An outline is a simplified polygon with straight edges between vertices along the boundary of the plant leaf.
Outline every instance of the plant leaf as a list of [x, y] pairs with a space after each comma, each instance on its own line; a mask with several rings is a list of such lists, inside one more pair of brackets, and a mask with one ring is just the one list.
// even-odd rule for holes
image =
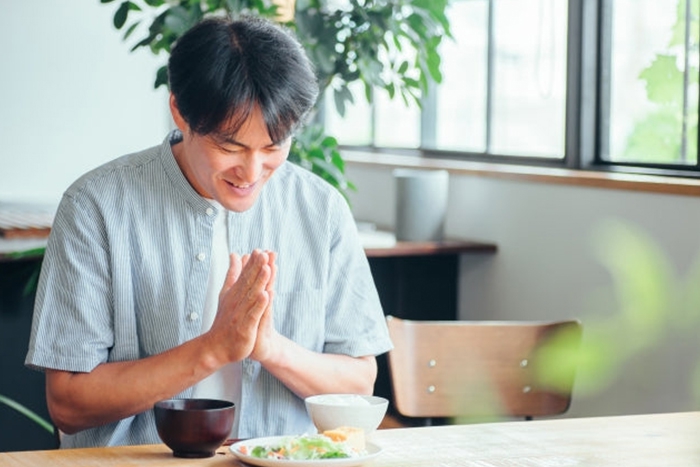
[[156, 79], [154, 83], [154, 88], [158, 89], [158, 87], [163, 85], [167, 87], [168, 85], [168, 74], [167, 65], [163, 65], [157, 70], [156, 75]]
[[127, 19], [130, 8], [130, 1], [123, 1], [120, 5], [114, 14], [113, 23], [116, 29], [121, 29], [124, 25]]
[[125, 32], [123, 36], [123, 40], [126, 40], [135, 30], [140, 23], [141, 22], [137, 21], [136, 22], [130, 25]]

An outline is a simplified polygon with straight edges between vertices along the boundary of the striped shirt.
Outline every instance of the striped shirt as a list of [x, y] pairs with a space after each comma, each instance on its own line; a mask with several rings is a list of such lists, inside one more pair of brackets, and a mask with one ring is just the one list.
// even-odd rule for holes
[[[26, 365], [39, 369], [48, 368], [74, 372], [89, 372], [102, 363], [134, 360], [158, 354], [199, 335], [209, 273], [213, 230], [217, 209], [193, 190], [177, 165], [170, 147], [171, 133], [160, 146], [116, 159], [80, 177], [64, 194], [56, 214], [41, 273]], [[348, 204], [332, 186], [306, 170], [285, 161], [266, 184], [253, 208], [241, 213], [229, 212], [227, 223], [229, 247], [242, 256], [256, 248], [277, 251], [277, 269], [274, 321], [277, 331], [311, 351], [361, 356], [382, 354], [392, 348], [376, 289]], [[315, 432], [302, 401], [254, 360], [243, 360], [239, 437], [251, 437]], [[63, 447], [159, 443], [152, 410], [103, 426], [92, 428], [64, 438]], [[191, 387], [177, 397], [191, 397]]]

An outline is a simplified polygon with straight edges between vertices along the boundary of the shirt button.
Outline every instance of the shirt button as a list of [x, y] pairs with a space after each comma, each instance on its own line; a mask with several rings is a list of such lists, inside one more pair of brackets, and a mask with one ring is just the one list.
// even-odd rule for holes
[[207, 257], [206, 256], [204, 253], [200, 253], [196, 255], [196, 259], [199, 261], [205, 261], [203, 260]]
[[197, 312], [193, 312], [189, 314], [188, 319], [191, 321], [195, 321], [199, 318], [199, 314]]
[[214, 209], [210, 207], [205, 210], [207, 211], [205, 211], [208, 216], [210, 216], [214, 214]]

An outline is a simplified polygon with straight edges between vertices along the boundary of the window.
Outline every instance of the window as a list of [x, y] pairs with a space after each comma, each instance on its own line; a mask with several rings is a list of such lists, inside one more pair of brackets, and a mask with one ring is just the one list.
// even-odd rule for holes
[[391, 101], [379, 90], [370, 106], [359, 91], [345, 118], [340, 118], [330, 106], [326, 107], [327, 131], [337, 137], [342, 145], [360, 146], [386, 150], [409, 150], [428, 156], [567, 166], [572, 168], [681, 169], [686, 174], [700, 168], [698, 164], [699, 38], [700, 0], [509, 0], [453, 0], [448, 10], [454, 39], [442, 42], [443, 81], [428, 92], [421, 106], [406, 107], [401, 100]]
[[608, 95], [603, 104], [603, 120], [608, 122], [610, 131], [603, 135], [604, 146], [601, 159], [608, 162], [689, 166], [697, 166], [698, 80], [698, 0], [678, 0], [661, 2], [657, 0], [618, 0], [605, 7], [606, 22], [602, 31], [603, 43], [607, 45], [603, 51], [602, 64], [605, 76], [609, 74]]

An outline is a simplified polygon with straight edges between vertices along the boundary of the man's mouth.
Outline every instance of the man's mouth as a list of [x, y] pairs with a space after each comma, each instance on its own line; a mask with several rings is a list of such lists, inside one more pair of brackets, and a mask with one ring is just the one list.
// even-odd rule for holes
[[242, 193], [247, 193], [253, 190], [256, 184], [257, 183], [242, 184], [238, 184], [225, 180], [225, 181], [229, 186], [230, 187], [237, 192]]

